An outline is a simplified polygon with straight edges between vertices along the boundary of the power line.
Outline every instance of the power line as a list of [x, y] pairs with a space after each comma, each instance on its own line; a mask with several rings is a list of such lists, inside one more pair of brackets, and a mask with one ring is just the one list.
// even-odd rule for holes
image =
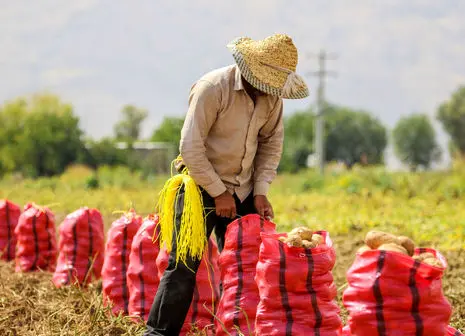
[[324, 151], [325, 153], [324, 134], [324, 119], [325, 97], [325, 82], [326, 76], [336, 77], [337, 73], [333, 71], [327, 71], [325, 65], [326, 60], [335, 60], [338, 56], [333, 53], [328, 53], [324, 50], [321, 50], [317, 55], [313, 54], [309, 54], [309, 57], [318, 57], [319, 63], [319, 70], [317, 71], [309, 72], [308, 75], [313, 76], [317, 76], [319, 80], [317, 95], [317, 112], [315, 124], [315, 131], [314, 140], [317, 160], [320, 174], [324, 174], [325, 158]]

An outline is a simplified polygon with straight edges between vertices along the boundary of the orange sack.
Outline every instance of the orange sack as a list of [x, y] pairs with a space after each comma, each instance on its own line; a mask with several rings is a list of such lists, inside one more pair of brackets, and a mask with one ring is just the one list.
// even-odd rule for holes
[[129, 291], [129, 315], [135, 319], [140, 319], [147, 321], [152, 304], [154, 298], [159, 285], [158, 269], [156, 263], [160, 248], [158, 240], [153, 241], [154, 233], [156, 233], [156, 239], [159, 231], [158, 223], [159, 219], [157, 215], [151, 215], [145, 219], [143, 223], [135, 235], [132, 242], [129, 265], [127, 271], [127, 283]]
[[343, 295], [343, 303], [349, 312], [348, 327], [352, 335], [416, 335], [443, 336], [447, 334], [447, 330], [452, 310], [450, 304], [444, 295], [442, 287], [442, 280], [444, 269], [447, 265], [445, 258], [437, 251], [433, 249], [417, 248], [413, 255], [417, 255], [424, 252], [430, 252], [441, 261], [444, 267], [436, 267], [419, 261], [407, 255], [392, 251], [373, 250], [357, 253], [355, 261], [347, 273], [348, 286]]
[[18, 222], [21, 211], [19, 206], [7, 200], [0, 200], [0, 260], [10, 261], [15, 259], [16, 237], [14, 232]]
[[100, 278], [104, 259], [104, 250], [105, 246], [104, 235], [104, 226], [101, 214], [97, 209], [91, 209], [84, 207], [68, 215], [59, 228], [59, 255], [56, 269], [53, 276], [53, 282], [57, 287], [72, 284], [86, 285], [92, 281]]
[[[275, 224], [266, 220], [255, 214], [251, 214], [238, 219], [228, 225], [225, 237], [225, 243], [224, 248], [219, 257], [219, 262], [221, 273], [221, 279], [223, 286], [223, 291], [218, 308], [217, 316], [222, 323], [215, 321], [217, 336], [238, 335], [237, 326], [244, 336], [254, 335], [253, 330], [257, 307], [260, 301], [258, 288], [254, 278], [259, 257], [260, 246], [262, 242], [260, 233], [265, 232], [275, 232]], [[226, 333], [223, 329], [223, 325], [226, 330]]]
[[24, 208], [24, 212], [20, 215], [18, 223], [15, 229], [15, 234], [17, 239], [16, 262], [16, 272], [27, 272], [41, 269], [52, 272], [55, 270], [57, 254], [55, 221], [54, 214], [48, 208], [38, 206], [32, 203], [28, 203]]
[[258, 286], [260, 297], [255, 320], [255, 332], [259, 335], [283, 335], [336, 336], [340, 335], [342, 328], [342, 322], [339, 315], [340, 311], [336, 301], [337, 290], [332, 273], [336, 260], [336, 253], [328, 232], [324, 231], [314, 232], [325, 239], [321, 244], [314, 248], [294, 247], [280, 241], [279, 237], [287, 237], [286, 233], [261, 233], [262, 240], [255, 278]]
[[129, 257], [131, 249], [132, 240], [142, 223], [142, 217], [136, 214], [133, 209], [112, 223], [112, 225], [108, 232], [104, 262], [102, 270], [102, 286], [103, 298], [105, 306], [111, 305], [112, 312], [117, 316], [120, 312], [124, 315], [128, 315], [129, 296], [129, 292], [127, 284], [127, 268], [129, 264]]

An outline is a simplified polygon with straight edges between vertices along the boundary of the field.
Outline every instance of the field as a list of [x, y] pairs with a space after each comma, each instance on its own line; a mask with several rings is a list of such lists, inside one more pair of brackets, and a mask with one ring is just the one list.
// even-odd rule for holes
[[[447, 258], [449, 265], [444, 278], [444, 290], [454, 309], [451, 325], [457, 328], [465, 329], [465, 269], [464, 265], [465, 259], [465, 164], [457, 164], [451, 172], [389, 173], [380, 168], [361, 169], [356, 167], [352, 172], [339, 171], [330, 167], [324, 179], [311, 171], [295, 175], [280, 175], [273, 185], [270, 197], [275, 209], [275, 221], [278, 225], [279, 230], [286, 231], [297, 225], [307, 225], [313, 228], [328, 230], [336, 244], [338, 257], [334, 272], [340, 298], [345, 286], [345, 273], [353, 260], [355, 251], [361, 244], [366, 231], [373, 228], [410, 236], [416, 241], [417, 245], [434, 247], [440, 250]], [[43, 273], [27, 274], [14, 274], [12, 266], [2, 263], [0, 267], [0, 335], [139, 335], [143, 326], [136, 325], [121, 317], [109, 317], [102, 308], [98, 282], [87, 290], [72, 288], [57, 290], [50, 283], [50, 274]], [[154, 211], [157, 195], [166, 177], [144, 179], [124, 168], [100, 168], [96, 175], [84, 167], [72, 167], [60, 177], [34, 180], [25, 180], [17, 176], [7, 176], [0, 183], [0, 198], [7, 198], [21, 205], [31, 200], [41, 205], [49, 205], [55, 214], [58, 225], [67, 214], [82, 206], [96, 207], [101, 211], [107, 228], [124, 211], [133, 206], [139, 214], [145, 215]], [[100, 187], [96, 189], [89, 188], [95, 184], [97, 178]]]

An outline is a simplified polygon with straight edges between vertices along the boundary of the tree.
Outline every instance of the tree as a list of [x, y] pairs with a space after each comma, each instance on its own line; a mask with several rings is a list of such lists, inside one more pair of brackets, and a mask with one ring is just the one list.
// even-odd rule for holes
[[440, 158], [440, 150], [437, 144], [435, 132], [427, 115], [414, 114], [413, 115], [401, 118], [396, 125], [393, 131], [394, 147], [396, 154], [401, 161], [409, 166], [412, 171], [416, 171], [420, 165], [428, 169], [432, 163]]
[[26, 115], [27, 103], [24, 99], [19, 98], [13, 101], [5, 103], [5, 105], [0, 108], [0, 123], [3, 127], [0, 127], [0, 174], [7, 172], [15, 171], [16, 165], [15, 151], [17, 147], [17, 135], [22, 132]]
[[437, 118], [441, 123], [446, 132], [448, 133], [455, 146], [454, 147], [463, 155], [465, 155], [465, 85], [457, 89], [449, 100], [442, 103], [439, 107], [437, 113]]
[[96, 142], [92, 140], [87, 141], [86, 151], [83, 154], [80, 159], [80, 162], [94, 168], [104, 165], [113, 166], [123, 165], [127, 165], [128, 161], [128, 155], [127, 151], [117, 148], [116, 145], [115, 140], [110, 138], [104, 138]]
[[[367, 112], [326, 104], [325, 111], [325, 155], [326, 161], [339, 160], [344, 161], [349, 168], [354, 164], [366, 159], [370, 163], [381, 163], [383, 159], [383, 154], [387, 144], [387, 131], [380, 121]], [[298, 112], [285, 119], [285, 135], [283, 156], [280, 166], [280, 170], [294, 172], [307, 166], [308, 155], [314, 152], [314, 129], [315, 115], [311, 109], [304, 111]]]
[[314, 113], [310, 110], [305, 111], [300, 111], [293, 114], [284, 120], [285, 134], [283, 149], [283, 153], [279, 168], [281, 171], [296, 172], [301, 169], [307, 167], [307, 158], [312, 152], [314, 129]]
[[132, 105], [125, 105], [122, 111], [123, 119], [114, 126], [114, 130], [115, 134], [117, 140], [123, 141], [131, 143], [139, 139], [141, 131], [141, 127], [144, 120], [147, 118], [148, 114], [147, 110], [141, 109], [136, 107]]
[[181, 132], [184, 122], [184, 118], [174, 117], [164, 117], [163, 121], [157, 129], [153, 133], [151, 140], [155, 142], [163, 142], [170, 143], [179, 148], [179, 144], [181, 136]]
[[0, 122], [2, 122], [2, 128], [0, 132], [0, 161], [4, 171], [20, 171], [29, 176], [49, 176], [63, 172], [67, 165], [76, 162], [84, 149], [84, 145], [81, 139], [83, 133], [79, 127], [79, 118], [73, 114], [72, 106], [61, 102], [58, 97], [51, 95], [38, 95], [29, 100], [19, 99], [5, 104], [0, 113]]
[[383, 154], [387, 144], [387, 133], [386, 129], [377, 118], [373, 117], [370, 113], [362, 110], [354, 110], [344, 107], [340, 107], [328, 104], [325, 110], [325, 131], [326, 135], [325, 146], [325, 153], [327, 161], [339, 160], [344, 161], [349, 168], [354, 164], [361, 162], [362, 158], [366, 158], [369, 163], [381, 163], [383, 160]]

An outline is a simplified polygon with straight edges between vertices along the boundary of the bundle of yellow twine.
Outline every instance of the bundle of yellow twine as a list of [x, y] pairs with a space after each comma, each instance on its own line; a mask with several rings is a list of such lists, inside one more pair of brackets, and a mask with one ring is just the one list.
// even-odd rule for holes
[[[158, 236], [160, 247], [165, 247], [169, 253], [172, 249], [173, 232], [176, 230], [175, 219], [179, 195], [181, 188], [184, 188], [184, 201], [179, 232], [176, 232], [176, 264], [180, 261], [186, 263], [188, 257], [200, 260], [203, 255], [207, 240], [205, 226], [205, 213], [203, 205], [203, 201], [200, 189], [190, 175], [185, 167], [182, 172], [171, 177], [165, 184], [160, 193], [157, 208], [159, 215], [160, 235]], [[175, 161], [180, 160], [179, 156]]]

